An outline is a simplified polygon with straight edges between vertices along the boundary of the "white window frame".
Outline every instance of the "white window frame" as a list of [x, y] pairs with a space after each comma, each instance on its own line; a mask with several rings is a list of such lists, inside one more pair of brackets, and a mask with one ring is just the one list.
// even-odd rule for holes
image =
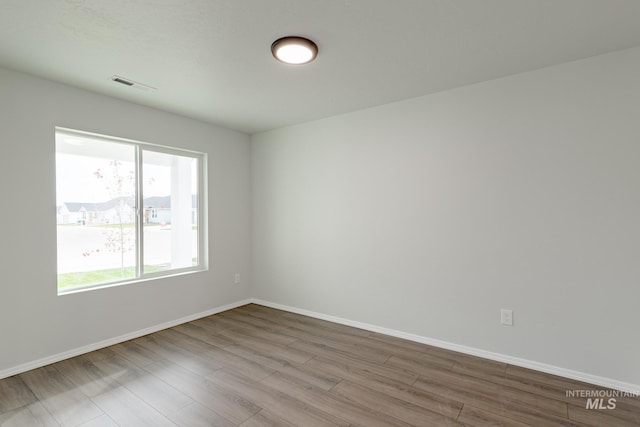
[[[135, 193], [136, 205], [135, 211], [136, 219], [136, 243], [135, 247], [136, 255], [136, 277], [96, 284], [81, 286], [74, 286], [67, 289], [57, 290], [58, 295], [62, 295], [91, 290], [136, 283], [156, 279], [209, 270], [208, 255], [208, 248], [207, 185], [207, 153], [155, 144], [129, 139], [104, 135], [62, 127], [55, 127], [55, 135], [62, 135], [79, 138], [83, 138], [116, 144], [124, 144], [135, 148]], [[194, 266], [149, 273], [144, 273], [144, 232], [143, 177], [143, 151], [190, 157], [197, 160], [198, 175], [198, 205], [196, 210], [198, 217], [198, 264]], [[56, 258], [57, 256], [57, 243], [56, 245]]]

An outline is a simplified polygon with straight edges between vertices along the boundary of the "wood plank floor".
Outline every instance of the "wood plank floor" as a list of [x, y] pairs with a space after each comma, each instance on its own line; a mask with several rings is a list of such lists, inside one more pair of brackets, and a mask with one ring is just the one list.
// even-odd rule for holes
[[304, 426], [583, 426], [640, 426], [640, 398], [616, 398], [616, 409], [586, 409], [586, 398], [566, 397], [566, 390], [601, 390], [595, 386], [345, 326], [256, 305], [248, 305], [11, 377], [0, 381], [0, 426]]

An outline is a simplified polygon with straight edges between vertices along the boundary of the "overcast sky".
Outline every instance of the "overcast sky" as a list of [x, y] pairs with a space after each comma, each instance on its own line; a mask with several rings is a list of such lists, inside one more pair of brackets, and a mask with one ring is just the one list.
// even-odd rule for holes
[[[56, 164], [56, 174], [57, 202], [58, 206], [66, 202], [85, 202], [97, 203], [107, 201], [114, 198], [107, 188], [108, 174], [112, 169], [108, 160], [90, 157], [58, 153]], [[155, 165], [144, 165], [148, 176], [145, 176], [144, 197], [170, 195], [171, 181], [169, 168]], [[134, 169], [133, 163], [123, 163], [122, 172], [123, 176]], [[99, 168], [106, 177], [101, 180], [96, 177], [95, 173]]]

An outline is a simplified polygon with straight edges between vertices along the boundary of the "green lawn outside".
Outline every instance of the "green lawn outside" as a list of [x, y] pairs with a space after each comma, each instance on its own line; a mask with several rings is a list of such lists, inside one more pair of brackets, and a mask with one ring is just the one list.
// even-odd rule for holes
[[[136, 272], [135, 267], [125, 267], [124, 270], [120, 268], [83, 272], [67, 273], [58, 275], [58, 290], [68, 289], [77, 286], [85, 286], [136, 278], [135, 277]], [[149, 265], [145, 265], [143, 270], [147, 273], [151, 273], [164, 270], [161, 268]]]

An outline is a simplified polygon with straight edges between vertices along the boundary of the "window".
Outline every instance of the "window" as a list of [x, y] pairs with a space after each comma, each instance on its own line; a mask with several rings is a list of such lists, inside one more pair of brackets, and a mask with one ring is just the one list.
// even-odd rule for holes
[[205, 154], [64, 129], [56, 128], [57, 263], [57, 285], [59, 294], [103, 286], [206, 269], [204, 226], [204, 172]]

